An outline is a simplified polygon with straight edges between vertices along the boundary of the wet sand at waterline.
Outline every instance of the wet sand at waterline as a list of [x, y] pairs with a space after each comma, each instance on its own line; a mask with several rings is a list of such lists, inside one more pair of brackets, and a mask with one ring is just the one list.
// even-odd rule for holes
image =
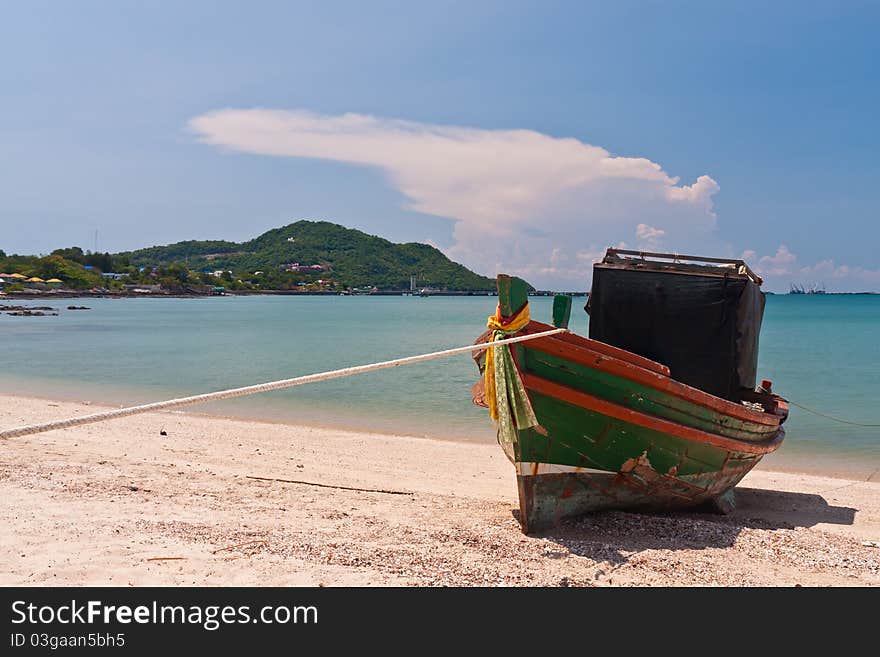
[[[165, 412], [6, 440], [0, 443], [1, 585], [680, 585], [879, 585], [880, 571], [880, 483], [763, 471], [751, 472], [738, 488], [738, 509], [728, 517], [699, 513], [640, 514], [609, 511], [567, 522], [541, 536], [529, 537], [519, 531], [514, 471], [497, 446], [238, 420]], [[6, 428], [104, 410], [96, 405], [0, 395], [0, 426]]]

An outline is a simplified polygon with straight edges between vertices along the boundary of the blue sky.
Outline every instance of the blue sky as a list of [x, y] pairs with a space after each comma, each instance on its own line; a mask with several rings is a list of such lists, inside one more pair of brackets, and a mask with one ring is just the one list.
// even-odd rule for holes
[[770, 289], [787, 289], [789, 282], [822, 283], [830, 290], [880, 290], [880, 168], [876, 117], [880, 91], [877, 68], [880, 4], [852, 2], [800, 3], [613, 2], [247, 3], [80, 2], [4, 3], [0, 39], [0, 249], [30, 254], [75, 244], [91, 249], [97, 228], [99, 249], [115, 251], [188, 239], [244, 239], [296, 219], [327, 219], [399, 241], [430, 241], [483, 274], [494, 275], [499, 268], [523, 274], [541, 287], [585, 288], [592, 259], [609, 244], [742, 256], [764, 272]]

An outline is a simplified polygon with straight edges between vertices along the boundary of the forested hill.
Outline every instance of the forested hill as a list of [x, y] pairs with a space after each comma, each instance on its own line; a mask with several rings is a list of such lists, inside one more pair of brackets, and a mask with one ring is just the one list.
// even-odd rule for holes
[[278, 272], [297, 264], [301, 267], [321, 266], [325, 277], [330, 276], [341, 284], [351, 287], [375, 286], [381, 289], [409, 289], [411, 276], [417, 276], [417, 286], [466, 291], [495, 289], [494, 281], [450, 260], [439, 250], [429, 245], [417, 243], [396, 244], [385, 239], [328, 222], [299, 221], [283, 227], [271, 230], [247, 242], [239, 243], [224, 241], [186, 241], [164, 246], [156, 246], [116, 255], [127, 259], [135, 267], [157, 267], [183, 261], [191, 269], [230, 270], [238, 275], [250, 275], [257, 271]]

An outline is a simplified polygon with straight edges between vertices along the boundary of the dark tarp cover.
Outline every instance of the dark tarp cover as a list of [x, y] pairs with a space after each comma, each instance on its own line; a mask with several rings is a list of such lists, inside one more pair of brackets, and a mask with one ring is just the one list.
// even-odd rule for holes
[[598, 264], [594, 268], [592, 288], [588, 305], [590, 316], [589, 337], [632, 352], [664, 364], [670, 368], [672, 378], [722, 398], [739, 401], [742, 388], [755, 389], [759, 335], [766, 298], [758, 285], [746, 276], [737, 275], [725, 276], [629, 269]]

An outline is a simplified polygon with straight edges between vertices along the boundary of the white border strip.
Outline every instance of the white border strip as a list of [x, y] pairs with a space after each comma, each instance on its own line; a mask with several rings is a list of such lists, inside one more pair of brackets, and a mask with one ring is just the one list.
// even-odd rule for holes
[[591, 468], [563, 465], [559, 464], [532, 462], [516, 462], [517, 473], [522, 476], [534, 476], [548, 474], [574, 473], [593, 474], [614, 474], [609, 471]]

